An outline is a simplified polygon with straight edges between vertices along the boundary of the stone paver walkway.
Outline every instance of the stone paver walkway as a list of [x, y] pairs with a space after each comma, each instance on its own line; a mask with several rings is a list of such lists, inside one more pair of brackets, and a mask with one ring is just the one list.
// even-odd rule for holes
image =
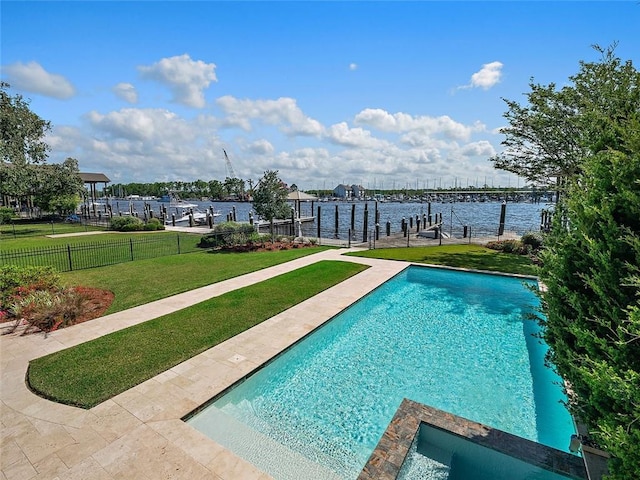
[[[183, 422], [181, 418], [320, 325], [407, 266], [407, 263], [341, 256], [346, 250], [329, 250], [286, 263], [57, 331], [49, 335], [0, 336], [0, 416], [1, 420], [0, 455], [0, 480], [60, 479], [105, 480], [128, 479], [165, 479], [264, 480], [270, 477]], [[324, 259], [342, 260], [368, 264], [371, 268], [219, 345], [89, 410], [62, 405], [40, 398], [27, 389], [24, 377], [30, 360], [177, 310], [221, 294]]]

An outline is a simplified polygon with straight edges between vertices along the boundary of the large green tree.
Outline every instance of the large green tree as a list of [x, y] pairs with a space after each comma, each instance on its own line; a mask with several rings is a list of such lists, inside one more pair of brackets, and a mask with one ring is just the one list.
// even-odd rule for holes
[[[580, 70], [561, 91], [555, 93], [545, 86], [534, 90], [537, 95], [542, 91], [562, 107], [548, 114], [548, 118], [557, 118], [571, 139], [563, 141], [560, 136], [544, 135], [542, 129], [528, 137], [520, 159], [524, 164], [529, 161], [532, 172], [557, 167], [567, 174], [565, 194], [556, 209], [553, 228], [546, 239], [540, 276], [547, 288], [541, 295], [543, 313], [544, 337], [550, 348], [549, 358], [562, 377], [569, 382], [570, 409], [588, 427], [591, 437], [613, 456], [610, 462], [611, 477], [617, 479], [640, 478], [640, 147], [640, 74], [629, 61], [622, 62], [611, 49], [598, 49], [602, 56], [599, 62], [580, 64]], [[518, 129], [523, 123], [538, 127], [539, 111], [534, 109], [526, 123], [524, 113], [515, 124]], [[546, 163], [549, 157], [527, 153], [549, 151], [558, 147], [557, 162]], [[562, 111], [569, 116], [562, 121]]]
[[8, 92], [9, 84], [0, 81], [0, 193], [3, 197], [16, 199], [30, 206], [35, 205], [47, 211], [62, 211], [61, 204], [69, 204], [69, 199], [82, 193], [83, 185], [78, 173], [78, 161], [69, 157], [61, 164], [46, 164], [49, 147], [44, 140], [45, 135], [51, 128], [50, 122], [43, 120], [30, 109], [29, 102], [19, 94], [11, 96]]
[[44, 211], [61, 214], [73, 213], [80, 202], [80, 195], [84, 193], [84, 188], [83, 183], [79, 175], [78, 163], [76, 159], [68, 157], [62, 164], [43, 164], [33, 169], [33, 175], [31, 179], [31, 187], [34, 200], [34, 204]]
[[42, 119], [30, 109], [29, 102], [18, 94], [11, 96], [7, 91], [10, 86], [5, 82], [0, 81], [0, 157], [3, 164], [10, 164], [19, 165], [27, 163], [35, 163], [46, 162], [48, 146], [42, 139], [51, 127], [49, 122]]
[[0, 81], [0, 192], [3, 196], [23, 199], [32, 193], [32, 186], [31, 181], [35, 174], [33, 166], [46, 162], [48, 146], [43, 139], [45, 135], [50, 129], [50, 123], [42, 119], [30, 109], [29, 102], [19, 94], [11, 96], [8, 92], [9, 84]]
[[274, 171], [266, 171], [253, 191], [253, 206], [257, 214], [263, 219], [271, 221], [275, 218], [289, 218], [291, 214], [291, 206], [287, 203], [288, 189], [278, 176], [278, 170]]
[[615, 45], [607, 49], [594, 47], [602, 56], [602, 62], [581, 62], [579, 73], [569, 78], [569, 83], [559, 90], [554, 83], [541, 85], [530, 82], [530, 92], [526, 94], [527, 104], [521, 104], [516, 101], [504, 99], [508, 108], [504, 115], [509, 125], [501, 130], [505, 137], [503, 151], [490, 159], [496, 168], [514, 173], [537, 185], [549, 185], [555, 182], [561, 187], [568, 184], [581, 171], [583, 158], [588, 154], [602, 150], [616, 140], [618, 134], [607, 120], [609, 116], [627, 115], [637, 104], [640, 93], [634, 86], [638, 74], [631, 61], [623, 62], [614, 55]]

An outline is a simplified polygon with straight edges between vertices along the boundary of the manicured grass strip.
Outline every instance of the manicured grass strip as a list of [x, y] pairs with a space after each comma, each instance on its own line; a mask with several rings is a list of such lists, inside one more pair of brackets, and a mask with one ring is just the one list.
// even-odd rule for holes
[[90, 408], [214, 346], [364, 270], [366, 266], [341, 261], [323, 261], [220, 296], [179, 311], [31, 361], [27, 375], [28, 385], [39, 395], [58, 402], [85, 408]]
[[17, 239], [21, 241], [27, 240], [31, 237], [35, 237], [56, 234], [76, 233], [83, 232], [101, 230], [105, 230], [105, 227], [100, 227], [88, 225], [69, 223], [31, 222], [24, 222], [19, 220], [12, 223], [4, 224], [0, 224], [0, 235], [3, 240], [13, 240]]
[[210, 253], [203, 251], [182, 255], [176, 255], [126, 263], [93, 269], [62, 273], [61, 278], [66, 285], [78, 285], [99, 288], [113, 292], [115, 296], [114, 302], [105, 314], [109, 314], [224, 280], [286, 262], [328, 249], [326, 247], [310, 247], [282, 251], [243, 253]]
[[102, 229], [104, 233], [88, 235], [83, 235], [51, 238], [46, 236], [36, 236], [20, 238], [14, 238], [5, 234], [0, 235], [0, 247], [4, 250], [14, 250], [35, 249], [43, 247], [74, 245], [82, 244], [108, 242], [116, 240], [144, 238], [145, 237], [165, 237], [174, 238], [179, 235], [181, 244], [185, 251], [192, 251], [203, 236], [201, 234], [167, 231], [114, 232]]
[[537, 275], [537, 268], [528, 257], [514, 254], [503, 253], [480, 246], [468, 244], [464, 245], [450, 245], [403, 248], [391, 248], [370, 250], [352, 253], [348, 255], [371, 258], [375, 258], [442, 265], [454, 267], [502, 272], [529, 275]]

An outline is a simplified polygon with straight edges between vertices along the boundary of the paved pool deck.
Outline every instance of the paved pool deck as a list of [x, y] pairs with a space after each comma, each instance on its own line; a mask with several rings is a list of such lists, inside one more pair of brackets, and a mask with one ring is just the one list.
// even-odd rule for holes
[[[349, 249], [329, 250], [127, 310], [44, 335], [0, 335], [0, 420], [0, 480], [62, 479], [95, 480], [138, 479], [164, 479], [265, 480], [271, 477], [183, 422], [181, 418], [249, 373], [409, 265], [409, 263], [342, 256]], [[235, 289], [246, 286], [321, 260], [339, 260], [368, 264], [371, 268], [220, 344], [89, 410], [63, 405], [40, 398], [26, 387], [25, 377], [29, 361], [42, 356], [175, 311]]]

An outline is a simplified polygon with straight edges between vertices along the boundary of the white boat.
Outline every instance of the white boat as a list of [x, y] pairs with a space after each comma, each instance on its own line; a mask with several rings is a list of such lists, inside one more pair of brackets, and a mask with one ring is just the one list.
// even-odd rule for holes
[[208, 216], [218, 217], [222, 214], [211, 207], [210, 211], [204, 211], [196, 204], [185, 201], [179, 198], [178, 194], [170, 193], [162, 197], [159, 201], [164, 202], [169, 202], [166, 208], [165, 225], [187, 226], [196, 225], [206, 225], [208, 221]]
[[165, 218], [165, 225], [185, 226], [197, 225], [206, 225], [208, 214], [195, 208], [193, 209], [167, 209], [167, 215]]

